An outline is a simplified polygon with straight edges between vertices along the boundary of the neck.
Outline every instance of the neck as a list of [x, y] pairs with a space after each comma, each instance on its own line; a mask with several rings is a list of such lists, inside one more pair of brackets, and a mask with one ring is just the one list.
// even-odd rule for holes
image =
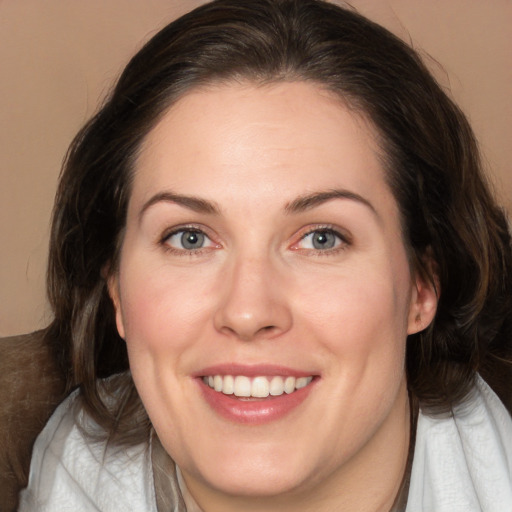
[[184, 480], [190, 494], [187, 499], [195, 500], [203, 512], [227, 512], [243, 510], [254, 512], [325, 512], [329, 511], [388, 512], [392, 510], [399, 494], [407, 465], [411, 432], [410, 407], [406, 386], [404, 381], [395, 405], [375, 434], [355, 456], [330, 474], [323, 474], [321, 479], [312, 475], [310, 480], [289, 491], [279, 495], [265, 496], [249, 496], [231, 495], [210, 487], [183, 471]]

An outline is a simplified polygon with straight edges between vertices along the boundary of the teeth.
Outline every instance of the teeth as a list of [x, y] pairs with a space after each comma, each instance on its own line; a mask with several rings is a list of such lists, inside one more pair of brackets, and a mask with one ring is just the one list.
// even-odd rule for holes
[[295, 385], [296, 379], [293, 377], [287, 377], [284, 382], [284, 392], [288, 394], [291, 394], [295, 389]]
[[216, 375], [213, 380], [214, 382], [214, 389], [219, 392], [222, 391], [223, 387], [223, 380], [221, 376], [220, 375]]
[[224, 377], [223, 381], [223, 385], [221, 391], [225, 394], [234, 394], [234, 380], [233, 376], [229, 375], [228, 375]]
[[282, 396], [284, 393], [289, 394], [308, 385], [312, 381], [313, 377], [274, 376], [270, 377], [264, 376], [258, 376], [252, 379], [246, 376], [218, 375], [203, 377], [203, 382], [216, 391], [229, 395], [233, 394], [238, 397], [244, 397], [265, 398], [269, 396]]
[[296, 389], [300, 389], [304, 387], [309, 383], [307, 379], [307, 377], [301, 377], [296, 379], [295, 386]]
[[284, 380], [281, 376], [276, 376], [271, 379], [270, 383], [269, 390], [270, 395], [275, 396], [279, 396], [283, 394], [284, 388]]
[[235, 396], [242, 397], [251, 397], [251, 382], [249, 378], [245, 376], [236, 376], [234, 379], [234, 392]]
[[269, 394], [269, 381], [264, 377], [257, 377], [252, 381], [251, 392], [251, 397], [266, 398]]

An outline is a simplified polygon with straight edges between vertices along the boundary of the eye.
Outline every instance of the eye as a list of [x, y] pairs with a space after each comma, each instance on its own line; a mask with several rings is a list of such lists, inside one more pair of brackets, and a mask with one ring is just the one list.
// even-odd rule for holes
[[334, 249], [341, 248], [348, 243], [347, 239], [333, 229], [324, 228], [320, 229], [316, 229], [305, 234], [298, 243], [294, 245], [293, 249], [301, 249], [319, 251], [328, 251]]
[[214, 246], [214, 244], [206, 234], [200, 230], [189, 228], [190, 229], [182, 228], [183, 229], [176, 230], [165, 236], [163, 242], [175, 250], [188, 251], [195, 251]]

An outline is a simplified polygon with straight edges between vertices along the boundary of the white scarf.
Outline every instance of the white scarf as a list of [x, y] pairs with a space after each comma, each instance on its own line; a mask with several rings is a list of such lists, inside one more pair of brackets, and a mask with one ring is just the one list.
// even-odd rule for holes
[[478, 376], [475, 388], [466, 402], [454, 408], [453, 414], [445, 417], [431, 417], [421, 412], [418, 419], [415, 450], [406, 512], [512, 512], [512, 420], [507, 410], [487, 384]]
[[[418, 418], [415, 449], [406, 512], [512, 512], [512, 419], [503, 405], [485, 382], [478, 377], [475, 389], [467, 401], [454, 409], [453, 414], [445, 417], [430, 417], [420, 410]], [[19, 512], [156, 512], [159, 499], [155, 494], [155, 486], [162, 488], [158, 481], [158, 474], [164, 474], [172, 485], [172, 492], [164, 492], [166, 504], [158, 509], [179, 512], [192, 505], [190, 495], [184, 501], [173, 463], [168, 456], [160, 462], [164, 465], [171, 462], [171, 469], [153, 474], [151, 455], [148, 444], [122, 449], [100, 443], [91, 443], [76, 423], [72, 408], [77, 394], [72, 394], [56, 411], [34, 445], [28, 488], [22, 492]], [[169, 481], [162, 486], [169, 487]]]

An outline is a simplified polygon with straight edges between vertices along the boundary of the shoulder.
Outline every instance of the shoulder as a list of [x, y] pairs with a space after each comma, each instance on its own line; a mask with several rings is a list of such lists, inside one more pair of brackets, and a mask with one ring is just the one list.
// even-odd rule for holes
[[491, 512], [499, 512], [512, 509], [512, 419], [503, 404], [486, 383], [479, 376], [468, 400], [454, 408], [451, 415], [435, 416], [420, 412], [418, 422], [410, 491], [407, 510], [418, 512], [434, 510], [438, 512], [470, 512], [483, 510]]
[[0, 338], [0, 508], [13, 511], [16, 507], [19, 490], [27, 485], [32, 447], [37, 436], [55, 408], [64, 399], [65, 377], [58, 367], [47, 339], [45, 331], [41, 330], [26, 334]]
[[116, 512], [127, 511], [156, 511], [150, 453], [148, 444], [127, 447], [112, 446], [105, 441], [95, 441], [84, 433], [84, 429], [96, 426], [80, 409], [77, 394], [73, 393], [57, 409], [37, 439], [33, 451], [28, 486], [20, 495], [20, 512], [35, 511], [71, 511], [75, 512], [88, 511]]

